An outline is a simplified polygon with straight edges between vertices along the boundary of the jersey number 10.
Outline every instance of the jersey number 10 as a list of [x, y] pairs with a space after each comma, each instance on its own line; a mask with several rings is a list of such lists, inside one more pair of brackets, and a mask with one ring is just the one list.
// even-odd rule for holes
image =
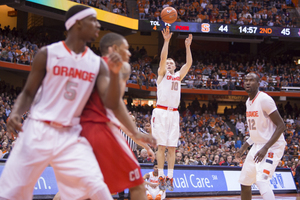
[[178, 89], [178, 82], [172, 82], [172, 85], [171, 90], [173, 90], [177, 91]]

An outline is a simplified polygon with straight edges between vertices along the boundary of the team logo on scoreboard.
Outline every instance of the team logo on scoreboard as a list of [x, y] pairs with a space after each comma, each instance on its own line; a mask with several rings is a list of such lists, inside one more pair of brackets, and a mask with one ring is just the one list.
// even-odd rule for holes
[[207, 33], [210, 32], [210, 24], [206, 23], [202, 23], [201, 26], [201, 32]]

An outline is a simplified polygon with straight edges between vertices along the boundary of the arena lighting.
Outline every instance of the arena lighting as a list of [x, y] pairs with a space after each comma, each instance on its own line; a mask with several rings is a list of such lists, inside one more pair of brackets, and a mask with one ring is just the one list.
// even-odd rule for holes
[[279, 101], [286, 101], [286, 96], [280, 96], [279, 99]]

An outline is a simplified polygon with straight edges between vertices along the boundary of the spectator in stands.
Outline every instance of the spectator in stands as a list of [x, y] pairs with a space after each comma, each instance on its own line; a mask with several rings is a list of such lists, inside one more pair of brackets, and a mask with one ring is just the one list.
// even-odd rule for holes
[[218, 77], [215, 77], [212, 83], [212, 89], [221, 89], [221, 86], [217, 78]]
[[232, 157], [231, 155], [227, 156], [226, 161], [226, 162], [223, 163], [222, 166], [237, 166], [237, 164], [236, 163], [232, 161]]
[[240, 133], [243, 134], [245, 133], [245, 129], [244, 122], [242, 122], [241, 118], [239, 118], [236, 124], [236, 132], [238, 135], [238, 132], [242, 132]]
[[234, 83], [233, 83], [231, 78], [230, 78], [227, 84], [227, 89], [230, 90], [235, 90], [236, 88]]
[[149, 157], [148, 156], [147, 150], [146, 149], [142, 149], [140, 153], [140, 156], [138, 158], [138, 162], [141, 163], [151, 163], [151, 158]]

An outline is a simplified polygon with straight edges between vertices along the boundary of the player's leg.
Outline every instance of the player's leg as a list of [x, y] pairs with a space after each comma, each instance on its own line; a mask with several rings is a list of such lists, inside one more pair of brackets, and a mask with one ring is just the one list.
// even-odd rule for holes
[[[275, 197], [269, 181], [272, 177], [278, 164], [280, 161], [282, 156], [283, 156], [285, 146], [285, 142], [281, 144], [276, 144], [271, 147], [268, 151], [263, 160], [258, 164], [257, 171], [256, 180], [256, 184], [259, 189], [260, 193], [264, 200], [275, 200]], [[263, 145], [260, 145], [259, 149], [263, 147]]]
[[19, 133], [19, 136], [13, 149], [6, 163], [0, 179], [0, 195], [3, 199], [24, 200], [28, 200], [32, 199], [34, 187], [38, 179], [43, 171], [47, 166], [50, 161], [54, 141], [55, 141], [54, 133], [50, 131], [48, 125], [45, 126], [44, 122], [39, 122], [31, 119], [27, 119], [24, 124], [23, 127], [24, 132]]
[[166, 190], [166, 187], [164, 171], [163, 172], [164, 168], [165, 156], [165, 151], [166, 147], [161, 145], [158, 146], [158, 152], [157, 150], [156, 157], [158, 166], [158, 170], [159, 182], [160, 183], [159, 188], [162, 190]]
[[129, 188], [130, 194], [130, 196], [131, 200], [146, 200], [148, 199], [147, 196], [143, 195], [140, 194], [146, 194], [146, 189], [144, 184], [144, 183], [137, 186]]
[[174, 189], [173, 182], [173, 176], [175, 160], [175, 152], [176, 148], [174, 147], [168, 147], [168, 153], [167, 157], [168, 163], [168, 173], [166, 181], [167, 185], [167, 189], [171, 191], [175, 190]]
[[270, 185], [270, 182], [268, 181], [258, 181], [254, 184], [256, 184], [260, 192], [260, 193], [264, 200], [275, 200], [275, 196]]
[[251, 200], [251, 196], [252, 194], [251, 189], [251, 185], [256, 182], [256, 166], [253, 158], [257, 151], [256, 145], [254, 144], [250, 150], [245, 160], [241, 173], [239, 178], [239, 182], [241, 185], [241, 200]]
[[175, 160], [175, 151], [178, 144], [179, 134], [180, 129], [179, 126], [179, 112], [177, 111], [175, 112], [169, 112], [170, 123], [169, 128], [169, 132], [167, 140], [168, 152], [167, 158], [168, 164], [168, 173], [166, 181], [167, 183], [167, 189], [171, 191], [175, 190], [174, 189], [173, 182], [173, 176]]
[[86, 138], [79, 136], [82, 127], [78, 125], [71, 128], [61, 130], [60, 134], [60, 138], [56, 144], [56, 150], [53, 157], [51, 164], [54, 170], [62, 200], [69, 199], [84, 199], [91, 198], [92, 200], [97, 199], [112, 199], [111, 194], [107, 186], [104, 182], [103, 177], [96, 159], [93, 152], [92, 148], [86, 139]]
[[241, 200], [250, 200], [252, 199], [252, 195], [251, 186], [249, 186], [241, 185]]
[[158, 166], [159, 184], [160, 182], [159, 188], [162, 190], [166, 190], [166, 186], [164, 177], [164, 173], [163, 168], [164, 170], [165, 156], [165, 152], [167, 141], [167, 127], [169, 127], [167, 122], [169, 121], [168, 116], [168, 111], [161, 109], [157, 109], [157, 108], [153, 110], [151, 121], [151, 125], [152, 135], [156, 138], [158, 147], [158, 152], [157, 150], [156, 157]]

